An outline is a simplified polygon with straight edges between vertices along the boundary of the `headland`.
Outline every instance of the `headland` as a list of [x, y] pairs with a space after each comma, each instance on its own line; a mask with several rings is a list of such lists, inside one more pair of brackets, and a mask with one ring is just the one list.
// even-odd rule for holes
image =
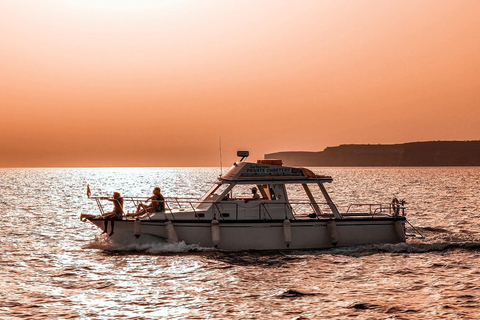
[[265, 159], [282, 159], [285, 165], [302, 166], [337, 166], [341, 167], [360, 166], [480, 166], [480, 140], [473, 141], [437, 141], [415, 142], [400, 144], [348, 144], [326, 148], [322, 151], [315, 152], [311, 151], [288, 151], [265, 154]]

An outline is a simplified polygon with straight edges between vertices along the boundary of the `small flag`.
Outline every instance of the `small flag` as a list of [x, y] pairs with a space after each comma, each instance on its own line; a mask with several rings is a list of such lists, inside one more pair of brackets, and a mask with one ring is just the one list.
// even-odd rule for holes
[[87, 185], [87, 197], [90, 198], [91, 194], [90, 188], [88, 184]]

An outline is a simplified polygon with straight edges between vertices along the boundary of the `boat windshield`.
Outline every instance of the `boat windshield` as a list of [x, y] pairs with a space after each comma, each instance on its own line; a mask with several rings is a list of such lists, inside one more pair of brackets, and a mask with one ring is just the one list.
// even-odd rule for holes
[[222, 201], [233, 200], [241, 200], [252, 199], [256, 193], [255, 199], [266, 201], [271, 200], [277, 200], [275, 193], [271, 185], [267, 184], [236, 184], [230, 191], [227, 195], [225, 195]]
[[199, 201], [196, 205], [195, 207], [198, 208], [208, 207], [209, 206], [219, 198], [226, 190], [229, 186], [229, 184], [215, 184]]

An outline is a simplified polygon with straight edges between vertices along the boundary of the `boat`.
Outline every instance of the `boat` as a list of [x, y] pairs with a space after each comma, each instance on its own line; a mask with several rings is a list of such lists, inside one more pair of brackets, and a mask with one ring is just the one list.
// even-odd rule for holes
[[[167, 242], [179, 242], [227, 251], [321, 249], [379, 243], [397, 243], [406, 241], [406, 229], [405, 202], [396, 200], [387, 204], [352, 204], [344, 212], [340, 212], [327, 191], [326, 185], [333, 182], [332, 176], [314, 174], [312, 170], [302, 167], [284, 166], [281, 160], [266, 159], [251, 163], [245, 159], [249, 156], [249, 151], [238, 151], [239, 161], [235, 162], [229, 170], [219, 176], [209, 191], [200, 199], [172, 198], [164, 198], [164, 210], [145, 214], [137, 217], [130, 217], [126, 214], [116, 221], [112, 230], [106, 230], [103, 215], [81, 214], [81, 220], [90, 222], [111, 236], [111, 240], [118, 243]], [[124, 197], [124, 201], [132, 201], [135, 207], [146, 198]], [[101, 202], [102, 197], [91, 197], [96, 200], [102, 214], [104, 211]]]

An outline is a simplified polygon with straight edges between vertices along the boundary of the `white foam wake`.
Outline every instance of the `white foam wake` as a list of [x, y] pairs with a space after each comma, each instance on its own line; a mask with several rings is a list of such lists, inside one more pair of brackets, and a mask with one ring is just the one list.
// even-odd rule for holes
[[176, 243], [170, 243], [166, 241], [163, 241], [156, 237], [149, 237], [143, 236], [142, 239], [134, 243], [119, 243], [112, 241], [109, 237], [104, 234], [96, 236], [94, 240], [84, 247], [87, 249], [96, 249], [115, 252], [138, 252], [154, 254], [165, 253], [177, 253], [196, 252], [211, 251], [215, 249], [202, 247], [197, 244], [187, 244], [183, 241]]

